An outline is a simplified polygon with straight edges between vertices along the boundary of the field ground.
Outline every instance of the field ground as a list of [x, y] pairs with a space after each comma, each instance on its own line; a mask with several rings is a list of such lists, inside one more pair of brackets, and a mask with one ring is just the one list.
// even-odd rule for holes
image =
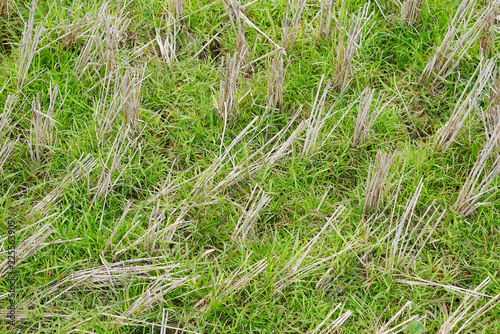
[[[0, 0], [0, 132], [1, 310], [6, 315], [11, 278], [17, 279], [17, 332], [22, 333], [474, 333], [500, 333], [500, 195], [498, 191], [500, 167], [499, 1], [380, 0], [369, 2], [358, 0], [261, 0], [256, 1], [218, 0], [50, 1]], [[16, 225], [16, 272], [8, 271], [8, 223]], [[8, 332], [7, 322], [1, 322], [2, 332]]]

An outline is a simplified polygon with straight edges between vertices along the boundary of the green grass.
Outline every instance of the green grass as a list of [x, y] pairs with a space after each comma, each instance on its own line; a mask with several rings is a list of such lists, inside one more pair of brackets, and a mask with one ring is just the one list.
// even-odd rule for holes
[[[160, 59], [155, 31], [165, 26], [166, 0], [132, 1], [127, 8], [130, 23], [115, 53], [119, 75], [127, 68], [147, 66], [140, 99], [139, 118], [144, 129], [111, 176], [117, 181], [106, 196], [97, 196], [96, 188], [103, 166], [124, 121], [120, 113], [112, 129], [97, 139], [95, 112], [105, 84], [105, 67], [92, 66], [80, 77], [75, 65], [88, 37], [88, 32], [71, 45], [62, 46], [64, 21], [73, 2], [64, 0], [54, 2], [38, 1], [34, 25], [46, 28], [23, 87], [18, 85], [17, 74], [24, 21], [28, 19], [30, 1], [11, 1], [11, 12], [0, 14], [0, 107], [11, 94], [20, 96], [10, 118], [11, 130], [0, 134], [0, 141], [19, 139], [0, 173], [0, 221], [4, 240], [9, 220], [16, 221], [18, 246], [51, 220], [53, 233], [44, 242], [49, 243], [17, 266], [17, 304], [19, 308], [18, 333], [160, 333], [163, 310], [168, 311], [167, 326], [198, 333], [311, 333], [338, 303], [343, 303], [321, 330], [347, 311], [353, 312], [341, 327], [344, 333], [375, 333], [409, 301], [413, 304], [389, 328], [417, 315], [425, 333], [436, 333], [467, 295], [449, 288], [401, 283], [421, 279], [439, 284], [472, 290], [488, 277], [491, 281], [484, 293], [492, 297], [500, 294], [499, 192], [494, 189], [480, 200], [490, 202], [465, 218], [453, 209], [459, 192], [486, 141], [479, 107], [470, 115], [456, 141], [446, 151], [435, 148], [436, 132], [446, 123], [461, 93], [480, 62], [478, 46], [473, 47], [452, 74], [437, 86], [425, 85], [420, 76], [435, 47], [439, 44], [459, 4], [455, 1], [425, 0], [421, 19], [411, 27], [400, 22], [398, 8], [392, 0], [370, 3], [371, 19], [356, 57], [350, 83], [336, 107], [339, 112], [327, 121], [319, 133], [318, 144], [307, 157], [301, 155], [305, 131], [293, 142], [284, 157], [252, 174], [249, 168], [259, 155], [245, 165], [238, 181], [212, 191], [231, 171], [290, 124], [279, 144], [286, 140], [301, 122], [309, 117], [320, 77], [334, 78], [336, 41], [317, 37], [319, 1], [307, 1], [295, 45], [285, 58], [284, 103], [277, 112], [265, 113], [269, 56], [256, 62], [240, 77], [238, 112], [226, 123], [219, 117], [215, 102], [219, 94], [221, 58], [236, 52], [236, 39], [222, 2], [185, 0], [181, 29], [177, 37], [177, 61], [168, 65]], [[387, 266], [392, 238], [383, 239], [399, 218], [421, 179], [424, 184], [409, 228], [413, 228], [432, 202], [447, 210], [419, 257], [411, 266]], [[38, 163], [31, 156], [29, 147], [33, 96], [39, 92], [43, 113], [49, 108], [49, 84], [60, 86], [54, 112], [56, 138]], [[378, 151], [397, 152], [385, 198], [376, 220], [362, 210], [369, 169]], [[165, 269], [110, 279], [112, 263], [145, 258], [141, 265], [161, 266], [175, 264], [164, 284], [183, 282], [119, 323], [119, 318], [165, 274]], [[367, 141], [356, 148], [351, 145], [359, 102], [352, 104], [367, 87], [375, 89], [375, 100], [383, 95], [384, 103], [392, 99], [375, 123]], [[244, 10], [248, 18], [276, 43], [281, 44], [286, 1], [258, 1]], [[259, 214], [245, 243], [240, 244], [230, 238], [256, 185], [272, 198]], [[277, 282], [290, 274], [290, 263], [299, 259], [303, 248], [322, 228], [329, 217], [341, 206], [346, 208], [310, 249], [299, 270], [336, 253], [342, 252], [307, 274], [295, 276], [280, 293], [275, 293]], [[216, 165], [220, 154], [256, 116], [255, 128], [235, 145], [226, 164], [202, 185], [197, 185], [203, 172]], [[465, 333], [494, 333], [500, 331], [500, 310], [497, 306], [468, 326]], [[245, 36], [254, 60], [274, 50], [274, 45], [247, 24]], [[79, 181], [62, 183], [81, 156], [91, 154], [98, 166]], [[151, 235], [149, 218], [157, 207], [166, 214], [158, 229], [170, 227], [153, 248], [146, 238]], [[104, 265], [99, 277], [60, 285], [54, 295], [47, 294], [51, 287], [76, 272]], [[62, 190], [57, 202], [46, 213], [32, 213], [32, 208], [59, 185]], [[265, 268], [240, 288], [233, 291], [227, 280], [239, 281], [251, 266], [265, 259]], [[71, 21], [84, 16], [105, 2], [99, 0], [94, 8], [90, 2], [75, 3]], [[1, 309], [8, 309], [9, 283], [5, 272], [0, 283]], [[333, 88], [326, 97], [325, 110], [338, 100], [341, 93]], [[481, 298], [468, 312], [468, 316], [488, 302], [489, 297]], [[366, 2], [351, 0], [350, 11], [355, 12]], [[490, 92], [484, 92], [479, 106], [486, 109]], [[7, 258], [8, 243], [2, 240], [2, 261]], [[420, 245], [424, 238], [417, 240], [420, 227], [409, 243]], [[116, 15], [116, 4], [109, 4], [108, 15]], [[350, 109], [328, 139], [327, 136], [351, 105]], [[167, 186], [171, 189], [153, 201], [154, 196]], [[128, 214], [120, 221], [128, 201], [131, 205]], [[217, 33], [217, 37], [199, 54], [200, 49]], [[400, 333], [417, 333], [403, 325]], [[204, 310], [195, 305], [204, 298]], [[7, 322], [1, 322], [2, 331], [8, 331]], [[494, 57], [499, 55], [498, 45], [494, 45]], [[50, 214], [53, 218], [35, 225]], [[273, 142], [262, 154], [272, 151]]]

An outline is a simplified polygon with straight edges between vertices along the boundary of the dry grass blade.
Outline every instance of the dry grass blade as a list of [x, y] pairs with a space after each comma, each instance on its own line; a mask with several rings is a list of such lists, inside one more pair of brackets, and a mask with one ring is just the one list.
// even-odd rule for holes
[[97, 161], [89, 154], [84, 158], [82, 160], [83, 154], [80, 158], [76, 165], [68, 175], [62, 180], [60, 185], [55, 188], [38, 203], [31, 209], [30, 213], [40, 213], [47, 212], [53, 204], [54, 205], [61, 195], [66, 187], [73, 183], [77, 182], [88, 175], [94, 168], [97, 164]]
[[286, 15], [283, 27], [283, 40], [282, 44], [286, 51], [288, 52], [292, 49], [297, 37], [300, 26], [300, 22], [302, 14], [306, 4], [306, 0], [287, 0], [287, 4]]
[[369, 7], [369, 2], [359, 9], [357, 15], [351, 15], [351, 19], [348, 24], [347, 1], [343, 1], [338, 20], [337, 21], [337, 26], [334, 37], [337, 42], [334, 71], [335, 75], [333, 81], [334, 87], [339, 88], [343, 91], [348, 85], [350, 76], [353, 70], [353, 66], [354, 58], [360, 48], [363, 38], [362, 33], [372, 14], [369, 15], [368, 9]]
[[[469, 215], [479, 207], [488, 203], [478, 202], [480, 198], [492, 190], [489, 186], [500, 173], [500, 155], [498, 155], [496, 150], [498, 143], [500, 140], [500, 124], [498, 124], [483, 148], [479, 154], [475, 163], [464, 184], [463, 184], [454, 207], [454, 209], [465, 216]], [[485, 171], [488, 163], [493, 157], [494, 159], [492, 165], [488, 171]]]
[[43, 31], [43, 27], [37, 26], [34, 31], [34, 16], [37, 4], [37, 0], [32, 0], [29, 15], [28, 21], [25, 25], [22, 35], [19, 63], [18, 74], [18, 85], [22, 87], [24, 83], [29, 71], [29, 69], [38, 46], [40, 42]]
[[401, 6], [401, 18], [406, 25], [412, 24], [418, 21], [420, 18], [422, 7], [424, 0], [406, 0]]
[[368, 139], [369, 133], [373, 125], [384, 109], [385, 106], [381, 106], [381, 101], [384, 96], [380, 96], [378, 101], [375, 106], [373, 111], [371, 113], [370, 110], [374, 95], [374, 90], [367, 88], [362, 94], [363, 97], [359, 107], [358, 114], [356, 120], [355, 129], [352, 140], [352, 146], [358, 146], [363, 143]]
[[[482, 32], [488, 25], [494, 12], [499, 8], [500, 0], [493, 1], [481, 11], [476, 9], [477, 0], [463, 0], [458, 8], [441, 44], [436, 50], [424, 69], [423, 74], [424, 79], [428, 81], [433, 81], [438, 78], [445, 79], [457, 67], [459, 62], [467, 53], [471, 47], [475, 44]], [[476, 18], [474, 13], [480, 13]], [[472, 25], [469, 23], [475, 18]]]
[[221, 64], [221, 74], [219, 96], [217, 107], [219, 115], [222, 119], [227, 120], [229, 116], [232, 116], [232, 113], [237, 110], [237, 106], [238, 102], [237, 97], [238, 87], [241, 74], [241, 70], [246, 54], [246, 50], [241, 54], [236, 53], [232, 56], [230, 56], [226, 59], [223, 58]]
[[284, 65], [283, 52], [279, 51], [276, 55], [272, 60], [268, 76], [267, 97], [266, 112], [281, 106], [283, 99], [283, 88], [285, 71], [284, 70]]
[[271, 197], [266, 194], [260, 187], [256, 195], [255, 193], [258, 187], [256, 186], [252, 191], [252, 192], [246, 206], [245, 206], [243, 214], [241, 214], [236, 226], [234, 232], [232, 236], [232, 240], [237, 241], [244, 242], [247, 238], [253, 227], [255, 220], [258, 218], [259, 214], [271, 200]]
[[[476, 293], [483, 293], [491, 281], [488, 277], [479, 285], [474, 289], [474, 293], [468, 293], [462, 302], [443, 324], [437, 334], [448, 334], [452, 332], [457, 334], [460, 333], [480, 317], [490, 310], [498, 305], [500, 297], [500, 294], [491, 299], [484, 305], [475, 312], [468, 316], [470, 309], [476, 305], [480, 298]], [[454, 331], [454, 328], [463, 320], [465, 320], [462, 325], [458, 330]]]
[[365, 200], [363, 208], [363, 211], [374, 210], [378, 209], [382, 202], [385, 194], [387, 178], [397, 152], [391, 154], [387, 153], [382, 153], [382, 151], [377, 151], [374, 167], [370, 166], [365, 194]]
[[398, 319], [405, 310], [405, 309], [409, 308], [410, 311], [412, 302], [410, 301], [401, 307], [401, 308], [391, 319], [380, 328], [379, 328], [375, 334], [392, 334], [399, 333], [402, 331], [407, 330], [405, 326], [412, 322], [414, 320], [420, 318], [417, 316], [413, 316], [401, 323], [389, 329], [389, 326]]

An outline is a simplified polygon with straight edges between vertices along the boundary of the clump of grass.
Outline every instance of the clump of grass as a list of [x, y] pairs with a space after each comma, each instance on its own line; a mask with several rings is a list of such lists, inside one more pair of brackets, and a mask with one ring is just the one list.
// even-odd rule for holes
[[297, 38], [298, 33], [300, 26], [301, 16], [306, 4], [306, 0], [287, 0], [287, 5], [284, 24], [283, 25], [283, 36], [282, 45], [286, 51], [286, 52], [290, 52]]
[[401, 18], [404, 23], [408, 25], [417, 22], [420, 18], [422, 7], [424, 0], [406, 0], [405, 2], [401, 4]]
[[[456, 12], [440, 45], [436, 50], [424, 69], [423, 74], [424, 79], [432, 82], [438, 78], [445, 80], [458, 65], [460, 61], [477, 41], [483, 30], [487, 28], [493, 14], [500, 4], [500, 1], [493, 1], [481, 11], [476, 11], [476, 0], [463, 0]], [[478, 16], [474, 15], [476, 12], [480, 12]]]
[[229, 55], [226, 60], [223, 56], [221, 64], [221, 74], [219, 96], [217, 107], [219, 115], [222, 119], [227, 120], [237, 110], [238, 104], [237, 97], [238, 87], [241, 75], [242, 68], [246, 54], [246, 49], [242, 54], [236, 53], [232, 56]]
[[[486, 204], [478, 202], [480, 198], [492, 190], [489, 186], [500, 173], [500, 155], [495, 154], [495, 149], [500, 139], [500, 125], [497, 125], [481, 151], [478, 155], [477, 159], [467, 179], [461, 188], [456, 202], [453, 208], [465, 216], [469, 215], [479, 207]], [[489, 170], [486, 171], [488, 161], [495, 156], [496, 156]]]
[[358, 51], [362, 43], [364, 37], [362, 33], [372, 14], [369, 15], [369, 5], [368, 3], [361, 7], [356, 15], [349, 15], [349, 6], [347, 1], [343, 1], [338, 14], [337, 24], [333, 38], [338, 42], [335, 51], [335, 58], [333, 83], [334, 87], [344, 90], [349, 85], [349, 78], [354, 69], [353, 66], [354, 58]]
[[352, 139], [352, 146], [358, 146], [364, 143], [368, 139], [369, 133], [372, 127], [376, 120], [381, 114], [385, 106], [381, 106], [382, 96], [381, 96], [373, 109], [371, 113], [371, 107], [374, 95], [374, 90], [367, 88], [362, 94], [362, 99], [358, 111], [358, 115], [357, 115], [354, 133]]
[[385, 194], [387, 179], [396, 154], [396, 152], [392, 153], [382, 153], [382, 151], [377, 151], [374, 167], [370, 166], [365, 194], [365, 200], [363, 208], [363, 211], [374, 210], [378, 209], [382, 202]]
[[[437, 135], [437, 146], [441, 148], [447, 148], [455, 141], [467, 118], [472, 111], [476, 107], [485, 87], [489, 82], [494, 72], [495, 64], [495, 60], [487, 60], [480, 63], [474, 74], [468, 82], [465, 88], [457, 102], [447, 123], [439, 131]], [[466, 94], [470, 86], [472, 87], [466, 96]]]
[[266, 110], [268, 111], [276, 108], [281, 106], [283, 99], [283, 88], [285, 71], [284, 68], [284, 59], [283, 52], [278, 52], [275, 57], [273, 57], [269, 70], [268, 78], [267, 95], [267, 99]]

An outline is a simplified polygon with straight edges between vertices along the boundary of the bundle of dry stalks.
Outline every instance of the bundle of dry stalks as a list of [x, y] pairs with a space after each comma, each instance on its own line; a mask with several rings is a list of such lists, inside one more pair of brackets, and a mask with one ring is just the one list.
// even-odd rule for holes
[[245, 21], [244, 17], [247, 18], [241, 10], [245, 8], [240, 4], [239, 0], [224, 0], [225, 5], [234, 33], [236, 37], [236, 43], [237, 49], [239, 54], [247, 56], [248, 52], [248, 45], [245, 36]]
[[297, 37], [300, 26], [300, 22], [302, 14], [306, 4], [306, 0], [287, 0], [287, 6], [285, 19], [283, 27], [283, 39], [282, 44], [286, 51], [288, 52], [292, 49]]
[[173, 276], [171, 272], [167, 272], [161, 276], [156, 278], [154, 283], [148, 286], [145, 292], [138, 296], [132, 305], [125, 310], [124, 316], [129, 317], [139, 317], [150, 309], [155, 306], [155, 304], [163, 300], [163, 296], [181, 286], [185, 285], [191, 279], [187, 277], [178, 278]]
[[332, 31], [332, 21], [334, 10], [335, 0], [321, 0], [320, 7], [320, 20], [318, 30], [318, 35], [322, 37], [327, 39], [331, 37]]
[[238, 86], [241, 74], [241, 70], [246, 54], [246, 50], [241, 54], [236, 53], [232, 56], [229, 55], [227, 59], [222, 58], [221, 67], [221, 74], [219, 96], [217, 107], [219, 114], [222, 119], [227, 120], [231, 116], [234, 111], [237, 111], [238, 102], [237, 97]]
[[32, 158], [38, 162], [40, 162], [43, 154], [46, 152], [51, 151], [51, 147], [55, 141], [54, 134], [54, 113], [55, 101], [60, 89], [57, 84], [53, 90], [51, 84], [49, 90], [50, 98], [49, 107], [46, 115], [41, 112], [40, 96], [38, 92], [34, 98], [33, 97], [32, 108], [33, 113], [31, 125], [30, 140], [29, 144]]
[[256, 195], [255, 193], [258, 187], [257, 185], [252, 191], [250, 196], [244, 209], [238, 221], [232, 236], [233, 241], [245, 242], [249, 234], [253, 228], [254, 222], [258, 218], [259, 214], [267, 205], [271, 201], [271, 197], [266, 194], [260, 187]]
[[[415, 264], [417, 259], [421, 253], [445, 214], [446, 210], [442, 211], [440, 216], [436, 219], [434, 225], [431, 225], [441, 208], [437, 206], [429, 217], [428, 215], [433, 208], [435, 201], [429, 205], [425, 212], [414, 226], [412, 226], [412, 221], [415, 209], [423, 187], [421, 179], [413, 195], [408, 199], [402, 215], [393, 229], [391, 221], [391, 228], [385, 237], [390, 243], [390, 236], [394, 233], [390, 248], [390, 254], [387, 255], [386, 263], [387, 267], [392, 269], [396, 266], [408, 267]], [[419, 227], [421, 228], [420, 233], [417, 234]], [[423, 227], [422, 225], [427, 218], [427, 221]], [[426, 238], [422, 241], [426, 233]]]
[[337, 319], [330, 324], [330, 325], [323, 328], [326, 323], [331, 317], [342, 305], [342, 303], [339, 303], [338, 305], [334, 307], [323, 321], [312, 331], [308, 332], [308, 334], [324, 334], [333, 333], [333, 330], [339, 330], [343, 323], [352, 315], [352, 311], [349, 310], [340, 315]]
[[180, 29], [176, 22], [173, 15], [167, 12], [168, 19], [167, 20], [167, 29], [164, 41], [161, 36], [158, 28], [156, 32], [157, 36], [156, 40], [158, 44], [160, 53], [160, 58], [166, 62], [169, 65], [177, 60], [176, 53], [177, 48], [176, 39], [178, 33]]
[[282, 278], [276, 281], [274, 294], [280, 293], [290, 284], [294, 281], [319, 269], [325, 263], [331, 260], [350, 249], [353, 246], [349, 244], [345, 249], [326, 258], [317, 261], [303, 268], [301, 268], [304, 261], [310, 253], [312, 249], [328, 228], [336, 230], [332, 223], [339, 219], [345, 209], [345, 206], [340, 206], [328, 219], [320, 231], [290, 260], [280, 272], [279, 274], [286, 274]]
[[[112, 129], [120, 112], [123, 114], [124, 124], [130, 127], [131, 131], [130, 134], [138, 135], [142, 129], [139, 114], [142, 82], [146, 79], [144, 77], [146, 66], [141, 69], [133, 69], [127, 68], [121, 77], [117, 71], [109, 72], [107, 70], [106, 79], [101, 92], [101, 97], [98, 102], [94, 113], [94, 117], [96, 121], [96, 134], [99, 139]], [[113, 84], [113, 92], [111, 95], [111, 87]], [[111, 101], [107, 101], [111, 96]]]
[[[500, 293], [493, 298], [492, 298], [484, 305], [470, 315], [467, 314], [478, 302], [481, 298], [477, 293], [483, 293], [492, 280], [487, 278], [473, 290], [473, 293], [467, 293], [463, 301], [452, 314], [450, 314], [447, 320], [443, 324], [437, 334], [446, 334], [453, 333], [457, 334], [461, 333], [479, 318], [492, 309], [498, 306], [500, 299]], [[462, 326], [455, 330], [453, 329], [463, 320]]]
[[[57, 240], [49, 242], [45, 242], [51, 235], [55, 233], [51, 226], [64, 212], [60, 213], [55, 213], [42, 219], [31, 225], [26, 229], [36, 228], [44, 223], [42, 227], [37, 230], [34, 230], [33, 234], [18, 245], [15, 251], [15, 258], [16, 256], [15, 266], [18, 266], [28, 258], [34, 255], [44, 248], [52, 244], [64, 242], [60, 240]], [[0, 265], [0, 276], [4, 277], [4, 275], [9, 269], [9, 260], [5, 259]]]
[[88, 175], [94, 168], [97, 164], [97, 161], [89, 154], [84, 158], [82, 160], [83, 154], [82, 155], [76, 164], [76, 165], [68, 175], [61, 181], [60, 185], [55, 188], [38, 203], [31, 209], [30, 213], [43, 213], [48, 211], [52, 205], [54, 205], [64, 191], [66, 187], [80, 180]]
[[[424, 79], [428, 81], [433, 81], [438, 78], [445, 79], [457, 67], [459, 62], [467, 53], [470, 48], [475, 44], [482, 32], [488, 25], [491, 20], [491, 16], [493, 15], [500, 5], [500, 1], [497, 0], [493, 1], [481, 11], [476, 10], [477, 0], [463, 0], [460, 5], [450, 25], [440, 46], [436, 50], [424, 69], [423, 74]], [[474, 15], [476, 12], [480, 12], [478, 16]], [[475, 20], [472, 25], [470, 23], [474, 18]]]
[[[144, 245], [144, 249], [151, 252], [160, 246], [160, 243], [169, 243], [173, 242], [173, 238], [177, 229], [185, 224], [184, 218], [191, 207], [187, 206], [185, 199], [179, 206], [169, 213], [169, 218], [165, 223], [165, 209], [160, 209], [159, 202], [150, 215], [147, 231], [133, 242], [126, 242], [127, 238], [141, 222], [140, 215], [136, 220], [133, 226], [123, 236], [119, 242], [115, 246], [114, 256], [117, 256], [140, 244]], [[177, 218], [172, 223], [172, 219], [175, 215], [179, 211]], [[119, 245], [125, 245], [118, 249]]]
[[348, 21], [348, 5], [346, 1], [342, 1], [339, 17], [337, 20], [337, 26], [335, 30], [334, 38], [337, 42], [333, 83], [334, 87], [344, 90], [348, 86], [349, 80], [349, 76], [352, 74], [354, 58], [358, 51], [364, 38], [362, 33], [372, 14], [368, 15], [369, 2], [359, 9], [357, 15], [351, 15], [350, 21]]
[[[71, 7], [68, 12], [66, 17], [64, 20], [64, 24], [62, 33], [61, 40], [63, 47], [67, 47], [76, 44], [81, 37], [85, 32], [86, 27], [90, 25], [91, 19], [95, 13], [91, 10], [82, 18], [78, 17], [82, 6], [80, 6], [76, 9], [73, 8], [76, 3], [73, 2]], [[69, 21], [74, 14], [76, 17], [73, 21]]]
[[[297, 127], [286, 140], [282, 140], [285, 134], [291, 126], [297, 116], [297, 114], [285, 128], [284, 128], [270, 140], [236, 166], [228, 173], [224, 177], [214, 188], [213, 188], [207, 193], [212, 195], [216, 194], [224, 188], [234, 184], [240, 180], [245, 176], [249, 178], [256, 173], [265, 167], [271, 167], [290, 153], [290, 148], [299, 135], [305, 127], [305, 122], [300, 123]], [[225, 161], [221, 160], [216, 162], [217, 170], [220, 171], [224, 165], [234, 161], [234, 156]], [[274, 144], [269, 151], [264, 154], [264, 149], [265, 149], [272, 144]]]
[[114, 70], [117, 65], [117, 56], [119, 49], [119, 45], [126, 35], [125, 31], [128, 27], [130, 23], [127, 12], [125, 12], [126, 6], [117, 9], [116, 17], [108, 14], [108, 2], [105, 2], [97, 12], [95, 16], [91, 20], [94, 24], [89, 30], [89, 34], [86, 38], [86, 43], [78, 58], [75, 67], [75, 71], [82, 77], [90, 65], [95, 65], [99, 68], [104, 65], [107, 70]]
[[281, 106], [283, 99], [283, 88], [285, 71], [284, 70], [284, 57], [283, 52], [279, 51], [273, 59], [272, 59], [268, 76], [267, 97], [266, 112]]
[[39, 26], [33, 30], [34, 26], [34, 16], [37, 4], [37, 0], [32, 0], [29, 16], [28, 20], [24, 27], [22, 35], [20, 52], [18, 73], [17, 77], [19, 86], [23, 86], [28, 74], [30, 66], [32, 62], [38, 46], [40, 42], [43, 31], [43, 27]]
[[[496, 149], [500, 139], [500, 124], [497, 125], [490, 137], [481, 151], [478, 155], [477, 159], [473, 167], [461, 189], [454, 207], [455, 210], [465, 216], [469, 215], [481, 206], [488, 204], [487, 203], [478, 202], [480, 198], [495, 188], [490, 188], [491, 184], [500, 173], [500, 157]], [[488, 171], [485, 171], [488, 163], [493, 157], [494, 161]]]
[[[447, 148], [455, 141], [467, 118], [472, 111], [477, 105], [478, 101], [481, 97], [484, 89], [490, 81], [494, 72], [496, 60], [491, 59], [480, 63], [474, 74], [470, 79], [456, 104], [449, 120], [439, 131], [437, 135], [437, 146], [443, 148]], [[474, 84], [467, 95], [466, 94], [473, 82]]]
[[10, 0], [0, 0], [0, 18], [7, 18], [11, 10], [11, 7]]
[[[487, 23], [483, 26], [481, 34], [478, 41], [479, 47], [479, 52], [482, 57], [490, 57], [493, 53], [495, 40], [494, 42], [494, 34], [493, 29], [495, 20], [495, 16], [496, 12], [495, 11], [491, 11], [486, 19]], [[494, 2], [494, 0], [490, 0], [490, 4]]]
[[352, 146], [358, 146], [363, 143], [368, 139], [369, 133], [372, 127], [376, 120], [381, 114], [385, 107], [390, 101], [385, 105], [381, 107], [381, 103], [383, 96], [379, 97], [379, 99], [374, 108], [374, 111], [370, 112], [372, 102], [374, 95], [374, 90], [367, 88], [362, 94], [362, 100], [359, 106], [358, 112], [356, 120], [355, 129], [352, 140]]
[[306, 127], [306, 136], [304, 140], [304, 145], [301, 154], [303, 156], [310, 156], [315, 151], [319, 150], [331, 136], [333, 132], [349, 111], [356, 101], [346, 108], [347, 109], [320, 144], [317, 144], [320, 132], [326, 123], [327, 120], [335, 116], [340, 111], [335, 108], [342, 99], [343, 95], [341, 94], [336, 100], [326, 113], [323, 113], [326, 98], [330, 88], [330, 81], [327, 81], [323, 89], [323, 93], [320, 94], [324, 77], [323, 75], [318, 85], [318, 89], [309, 118], [305, 121]]
[[[126, 285], [139, 280], [146, 281], [153, 281], [159, 278], [156, 274], [160, 272], [165, 272], [161, 277], [172, 273], [172, 271], [181, 266], [178, 264], [167, 264], [163, 265], [151, 264], [140, 264], [138, 263], [151, 262], [155, 258], [142, 258], [112, 263], [104, 262], [107, 264], [74, 272], [60, 280], [54, 281], [47, 284], [48, 288], [41, 291], [44, 298], [51, 298], [43, 303], [49, 305], [63, 295], [71, 291], [85, 287], [93, 289], [107, 288]], [[23, 303], [27, 306], [32, 304], [36, 299], [32, 298]]]
[[405, 309], [409, 308], [410, 311], [412, 302], [410, 301], [401, 307], [401, 308], [394, 316], [390, 318], [388, 322], [378, 329], [375, 334], [392, 334], [399, 333], [404, 330], [406, 330], [407, 325], [411, 323], [414, 319], [415, 320], [419, 319], [419, 316], [413, 316], [397, 325], [391, 328], [388, 327], [397, 320], [405, 310]]
[[204, 312], [210, 308], [212, 302], [222, 302], [227, 298], [242, 290], [247, 284], [267, 268], [268, 263], [267, 258], [262, 259], [246, 269], [243, 269], [252, 253], [250, 252], [241, 266], [228, 278], [222, 282], [218, 282], [214, 290], [202, 299], [195, 304], [194, 308], [200, 312]]
[[180, 21], [183, 16], [184, 12], [184, 0], [167, 0], [167, 11], [173, 15], [176, 21]]
[[10, 124], [11, 120], [10, 117], [15, 106], [17, 102], [18, 96], [16, 95], [8, 95], [6, 100], [4, 109], [0, 118], [0, 172], [2, 172], [4, 164], [10, 156], [14, 147], [18, 140], [19, 140], [20, 136], [13, 142], [10, 140], [9, 135], [11, 131], [12, 125]]
[[[485, 134], [487, 139], [493, 135], [495, 129], [500, 123], [500, 70], [499, 74], [495, 82], [494, 88], [492, 90], [488, 106], [486, 113], [482, 113], [483, 121], [485, 125]], [[500, 148], [500, 141], [496, 143], [496, 149]]]
[[387, 179], [392, 165], [397, 152], [391, 154], [387, 153], [382, 153], [382, 151], [377, 151], [374, 167], [370, 164], [365, 195], [365, 202], [363, 207], [363, 211], [374, 210], [378, 209], [382, 202], [385, 194]]
[[417, 22], [420, 18], [422, 7], [424, 0], [406, 0], [405, 2], [401, 4], [401, 18], [404, 23], [408, 25]]

